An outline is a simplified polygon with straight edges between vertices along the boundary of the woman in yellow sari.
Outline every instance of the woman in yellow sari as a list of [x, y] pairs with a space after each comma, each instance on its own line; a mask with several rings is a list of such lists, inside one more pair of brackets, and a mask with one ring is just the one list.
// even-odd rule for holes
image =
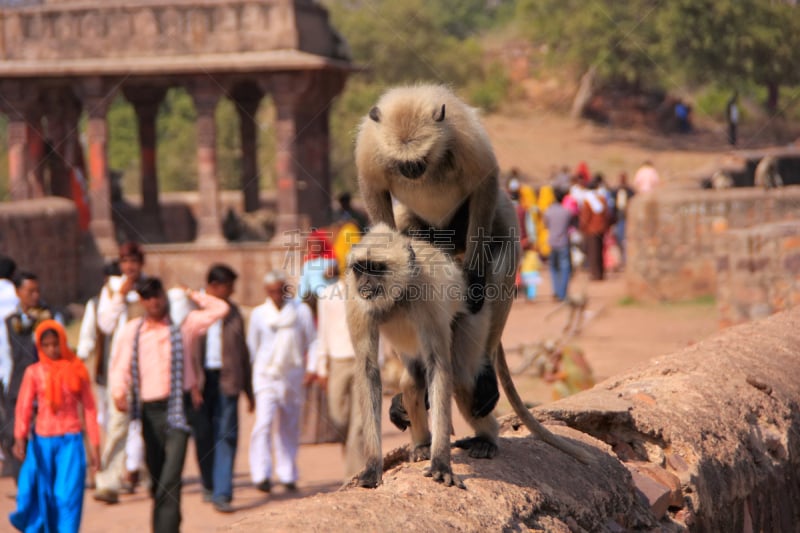
[[548, 231], [543, 222], [543, 214], [550, 205], [555, 202], [555, 195], [552, 185], [544, 185], [539, 190], [539, 195], [538, 195], [536, 224], [537, 234], [536, 238], [539, 246], [539, 254], [544, 257], [549, 257], [551, 251], [548, 241]]

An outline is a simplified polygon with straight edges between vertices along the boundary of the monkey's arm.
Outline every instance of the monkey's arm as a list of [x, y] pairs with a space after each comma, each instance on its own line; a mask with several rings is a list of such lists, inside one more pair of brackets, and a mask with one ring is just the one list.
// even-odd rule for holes
[[393, 209], [391, 197], [389, 190], [382, 190], [371, 187], [362, 182], [363, 198], [372, 225], [383, 222], [393, 229], [396, 229]]
[[469, 199], [469, 216], [464, 264], [469, 283], [468, 298], [469, 311], [474, 314], [480, 311], [484, 302], [486, 280], [488, 264], [490, 259], [488, 247], [491, 242], [493, 227], [493, 221], [497, 205], [499, 191], [496, 168], [491, 175], [483, 177], [478, 187], [471, 192]]
[[354, 375], [354, 384], [357, 400], [360, 404], [363, 424], [364, 452], [366, 463], [364, 470], [358, 475], [358, 484], [363, 487], [374, 488], [381, 483], [383, 468], [381, 442], [381, 424], [380, 411], [382, 396], [382, 391], [378, 358], [378, 324], [368, 315], [348, 301], [347, 317], [348, 327], [353, 343], [356, 359], [356, 369]]

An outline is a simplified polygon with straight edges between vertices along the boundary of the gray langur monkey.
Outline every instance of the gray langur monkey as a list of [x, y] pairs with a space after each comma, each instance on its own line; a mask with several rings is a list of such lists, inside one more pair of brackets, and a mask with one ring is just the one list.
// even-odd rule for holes
[[[480, 122], [477, 110], [467, 105], [448, 89], [440, 85], [418, 85], [389, 89], [362, 121], [357, 137], [355, 152], [360, 192], [372, 223], [382, 222], [411, 234], [433, 230], [434, 239], [446, 239], [451, 254], [465, 253], [464, 266], [470, 286], [468, 301], [470, 313], [478, 313], [484, 304], [487, 275], [486, 246], [494, 243], [496, 235], [507, 237], [512, 227], [516, 227], [516, 214], [510, 203], [502, 203], [498, 175], [498, 167], [489, 138]], [[407, 215], [401, 224], [396, 224], [392, 196], [407, 209]]]
[[[410, 423], [413, 450], [410, 459], [417, 461], [431, 459], [424, 474], [446, 485], [464, 488], [464, 484], [452, 471], [450, 455], [451, 399], [454, 394], [459, 409], [476, 431], [476, 437], [455, 442], [456, 446], [469, 448], [472, 456], [472, 440], [484, 444], [483, 452], [490, 448], [493, 456], [497, 449], [498, 425], [491, 413], [479, 418], [473, 415], [473, 391], [475, 379], [484, 363], [484, 351], [489, 328], [480, 328], [482, 320], [488, 326], [488, 316], [469, 314], [464, 296], [466, 280], [461, 267], [447, 254], [424, 240], [412, 239], [383, 224], [378, 224], [350, 251], [346, 276], [348, 325], [356, 354], [356, 390], [360, 400], [365, 444], [366, 468], [358, 476], [358, 485], [375, 488], [382, 480], [383, 460], [381, 446], [381, 382], [378, 361], [378, 339], [382, 334], [402, 356], [405, 368], [401, 380], [402, 398]], [[513, 386], [501, 347], [497, 341], [498, 360], [497, 369], [512, 406], [528, 428], [543, 440], [585, 462], [591, 462], [591, 456], [584, 450], [551, 433], [540, 424], [523, 405]], [[430, 401], [430, 430], [426, 410], [426, 391]]]

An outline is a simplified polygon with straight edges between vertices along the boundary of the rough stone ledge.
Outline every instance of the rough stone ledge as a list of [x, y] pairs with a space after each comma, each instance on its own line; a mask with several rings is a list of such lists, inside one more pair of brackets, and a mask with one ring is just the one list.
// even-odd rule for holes
[[454, 470], [464, 478], [467, 490], [445, 488], [422, 476], [423, 463], [395, 461], [377, 490], [351, 488], [299, 500], [293, 507], [254, 513], [232, 526], [238, 531], [259, 531], [266, 527], [273, 531], [671, 531], [795, 531], [800, 521], [800, 418], [797, 403], [800, 393], [800, 307], [758, 322], [731, 328], [706, 341], [676, 353], [654, 359], [636, 369], [610, 379], [585, 392], [534, 410], [551, 430], [593, 451], [598, 462], [588, 467], [528, 435], [515, 416], [504, 417], [499, 454], [494, 460], [473, 460], [460, 451], [453, 453]]

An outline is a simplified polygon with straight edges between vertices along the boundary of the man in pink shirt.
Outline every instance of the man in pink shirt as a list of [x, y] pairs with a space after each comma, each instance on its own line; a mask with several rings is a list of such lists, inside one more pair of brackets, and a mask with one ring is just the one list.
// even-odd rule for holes
[[110, 384], [114, 405], [122, 412], [131, 412], [131, 419], [141, 419], [146, 461], [152, 479], [151, 492], [154, 502], [152, 525], [155, 533], [178, 532], [181, 520], [180, 507], [181, 477], [190, 429], [186, 419], [190, 401], [197, 407], [203, 402], [198, 386], [197, 358], [192, 356], [196, 341], [213, 323], [226, 315], [230, 306], [224, 301], [204, 293], [187, 291], [187, 295], [200, 308], [190, 312], [180, 327], [170, 322], [168, 300], [159, 278], [144, 278], [137, 282], [136, 289], [144, 308], [144, 317], [129, 321], [122, 329], [112, 357]]

